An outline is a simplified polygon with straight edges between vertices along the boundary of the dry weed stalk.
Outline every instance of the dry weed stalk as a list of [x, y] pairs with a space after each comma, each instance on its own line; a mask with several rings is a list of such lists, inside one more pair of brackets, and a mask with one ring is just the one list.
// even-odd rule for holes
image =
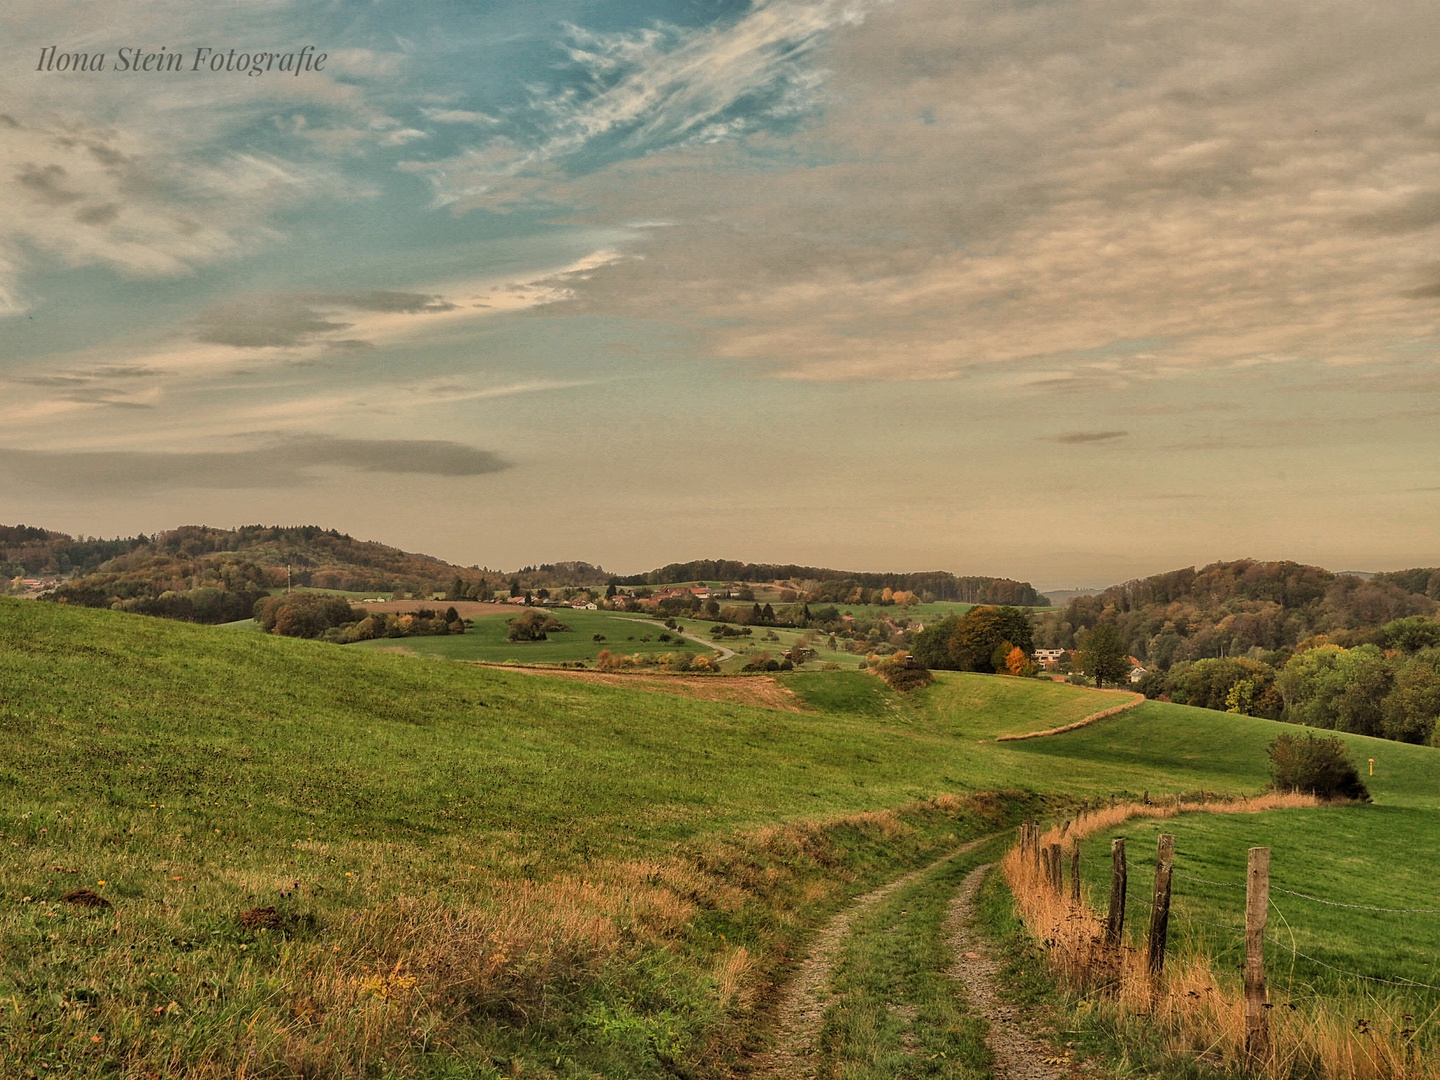
[[[1317, 1002], [1276, 1002], [1269, 1012], [1271, 1051], [1260, 1063], [1247, 1058], [1244, 999], [1238, 978], [1218, 975], [1204, 955], [1186, 954], [1168, 956], [1160, 986], [1151, 981], [1143, 950], [1122, 944], [1118, 950], [1105, 947], [1105, 920], [1083, 902], [1077, 906], [1046, 877], [1040, 862], [1015, 847], [1002, 859], [1002, 869], [1026, 923], [1045, 948], [1050, 965], [1061, 985], [1083, 997], [1082, 1009], [1109, 1012], [1115, 1020], [1135, 1019], [1166, 1034], [1170, 1050], [1225, 1068], [1274, 1080], [1319, 1077], [1329, 1080], [1440, 1080], [1440, 1062], [1426, 1059], [1415, 1044], [1413, 1027], [1402, 1015], [1385, 1016], [1379, 1002], [1369, 1001], [1369, 1018], [1363, 1021]], [[1082, 838], [1114, 828], [1133, 817], [1168, 818], [1183, 812], [1256, 812], [1321, 805], [1314, 797], [1294, 794], [1271, 794], [1230, 802], [1125, 804], [1101, 808], [1041, 834], [1039, 845], [1066, 843], [1067, 850]]]

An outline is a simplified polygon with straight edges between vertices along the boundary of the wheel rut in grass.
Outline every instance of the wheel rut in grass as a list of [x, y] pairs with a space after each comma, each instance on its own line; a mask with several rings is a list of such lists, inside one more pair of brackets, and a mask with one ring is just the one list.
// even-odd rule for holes
[[950, 971], [951, 976], [963, 984], [972, 1009], [989, 1023], [988, 1043], [995, 1058], [994, 1073], [997, 1080], [1060, 1080], [1073, 1074], [1073, 1066], [1066, 1067], [1052, 1050], [1033, 1034], [1024, 1011], [1005, 1004], [996, 991], [998, 965], [972, 928], [975, 911], [975, 897], [991, 865], [985, 863], [968, 874], [951, 902], [947, 930], [954, 959]]
[[776, 1012], [776, 1035], [773, 1048], [751, 1059], [749, 1076], [779, 1080], [794, 1080], [816, 1076], [815, 1051], [827, 1003], [822, 995], [830, 984], [833, 966], [855, 919], [870, 911], [888, 897], [944, 863], [974, 849], [1000, 834], [992, 834], [965, 843], [931, 864], [906, 874], [860, 897], [829, 920], [812, 941], [809, 952], [786, 987]]

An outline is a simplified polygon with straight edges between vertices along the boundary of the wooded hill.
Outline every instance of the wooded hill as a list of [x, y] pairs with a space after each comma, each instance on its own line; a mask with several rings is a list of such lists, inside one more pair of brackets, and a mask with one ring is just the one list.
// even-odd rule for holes
[[1028, 582], [981, 576], [959, 576], [943, 571], [904, 573], [870, 573], [786, 564], [757, 564], [726, 560], [699, 560], [682, 563], [673, 563], [647, 573], [616, 578], [616, 584], [627, 586], [654, 586], [700, 581], [752, 583], [783, 581], [812, 584], [805, 597], [810, 602], [851, 603], [851, 595], [857, 588], [868, 592], [885, 590], [914, 592], [924, 600], [1033, 607], [1045, 605], [1046, 601]]
[[0, 525], [0, 579], [44, 575], [63, 575], [96, 569], [106, 561], [149, 542], [145, 536], [121, 539], [75, 538], [63, 533], [20, 524], [13, 526]]
[[1133, 656], [1163, 669], [1183, 660], [1284, 652], [1322, 633], [1340, 644], [1357, 644], [1370, 639], [1365, 635], [1406, 616], [1432, 614], [1437, 604], [1427, 590], [1440, 585], [1440, 572], [1426, 569], [1379, 574], [1369, 579], [1292, 562], [1265, 562], [1249, 559], [1181, 569], [1113, 586], [1096, 595], [1075, 598], [1062, 610], [1037, 617], [1035, 637], [1037, 647], [1075, 647], [1077, 634], [1104, 621], [1118, 626]]
[[[279, 527], [257, 525], [231, 530], [186, 526], [148, 538], [99, 542], [121, 548], [124, 552], [97, 564], [92, 571], [70, 579], [49, 596], [52, 600], [88, 607], [109, 607], [195, 622], [214, 623], [250, 617], [255, 601], [273, 589], [290, 583], [301, 587], [390, 593], [398, 590], [425, 595], [451, 589], [457, 577], [466, 588], [488, 593], [505, 582], [501, 574], [458, 567], [440, 560], [313, 526]], [[57, 565], [69, 549], [64, 534], [49, 534]]]

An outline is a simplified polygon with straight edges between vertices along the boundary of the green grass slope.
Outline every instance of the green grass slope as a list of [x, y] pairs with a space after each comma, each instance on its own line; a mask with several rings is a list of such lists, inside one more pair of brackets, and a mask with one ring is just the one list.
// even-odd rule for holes
[[[989, 786], [995, 778], [979, 745], [958, 736], [983, 727], [988, 698], [975, 691], [943, 708], [908, 701], [860, 671], [802, 676], [835, 680], [872, 711], [786, 712], [409, 658], [261, 635], [237, 634], [133, 616], [11, 601], [0, 606], [0, 645], [5, 655], [3, 717], [13, 749], [0, 764], [0, 784], [10, 808], [150, 814], [156, 802], [260, 846], [328, 830], [350, 836], [408, 841], [458, 831], [555, 831], [539, 857], [555, 864], [622, 834], [627, 844], [670, 841], [696, 832], [889, 806], [942, 791]], [[982, 680], [1002, 702], [1015, 693], [1007, 680]], [[1043, 701], [1033, 711], [1038, 723], [1054, 722]]]
[[[1166, 703], [1147, 702], [1117, 716], [1061, 736], [1002, 744], [1004, 756], [1015, 775], [1045, 769], [1051, 789], [1081, 795], [1095, 790], [1165, 793], [1198, 789], [1234, 794], [1257, 791], [1268, 782], [1266, 746], [1278, 733], [1297, 729], [1277, 722]], [[1433, 748], [1340, 733], [1365, 772], [1368, 758], [1375, 758], [1375, 775], [1364, 777], [1377, 804], [1424, 807], [1440, 806], [1440, 752]]]
[[[997, 786], [979, 745], [954, 736], [956, 718], [897, 695], [860, 671], [827, 673], [831, 709], [800, 712], [738, 705], [31, 602], [0, 600], [0, 1046], [0, 1075], [234, 1075], [242, 1064], [248, 1076], [494, 1075], [523, 1066], [532, 1075], [665, 1076], [668, 1061], [706, 1061], [737, 1032], [803, 926], [851, 891], [1006, 819], [1004, 802], [927, 804], [898, 815], [873, 812], [944, 792]], [[83, 886], [114, 907], [78, 908], [61, 896]], [[274, 929], [238, 921], [251, 908]], [[984, 711], [984, 694], [972, 692], [963, 707]]]
[[[1255, 791], [1264, 784], [1264, 745], [1277, 725], [1155, 703], [1060, 737], [996, 744], [995, 734], [1057, 727], [1114, 703], [1110, 695], [1037, 681], [948, 673], [914, 696], [897, 695], [862, 671], [802, 672], [785, 679], [807, 711], [779, 710], [44, 604], [0, 600], [0, 1076], [162, 1074], [263, 1076], [664, 1076], [678, 1068], [704, 1074], [739, 1049], [764, 990], [805, 928], [847, 894], [1051, 800], [1147, 790]], [[1421, 812], [1434, 805], [1430, 749], [1364, 742], [1362, 756], [1377, 757], [1376, 811]], [[115, 906], [85, 910], [60, 899], [82, 885]], [[239, 912], [273, 907], [273, 931], [240, 925]], [[960, 801], [935, 795], [1005, 789], [1016, 795]]]

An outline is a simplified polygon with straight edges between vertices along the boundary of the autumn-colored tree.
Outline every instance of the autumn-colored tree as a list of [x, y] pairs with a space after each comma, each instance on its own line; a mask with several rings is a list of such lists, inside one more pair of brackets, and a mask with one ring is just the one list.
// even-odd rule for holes
[[958, 620], [947, 644], [953, 666], [959, 670], [978, 671], [1004, 671], [1007, 650], [1000, 652], [1000, 647], [1007, 642], [1028, 654], [1033, 652], [1033, 639], [1028, 612], [1012, 607], [980, 606], [973, 608]]
[[1012, 645], [1005, 657], [1005, 666], [1010, 675], [1020, 677], [1027, 677], [1033, 675], [1035, 671], [1035, 664], [1020, 647]]

